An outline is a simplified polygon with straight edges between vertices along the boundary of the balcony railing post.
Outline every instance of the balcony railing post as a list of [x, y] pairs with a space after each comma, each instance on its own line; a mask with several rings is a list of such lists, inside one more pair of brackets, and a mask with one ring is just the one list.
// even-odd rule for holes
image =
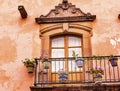
[[40, 59], [36, 58], [35, 59], [35, 64], [34, 69], [35, 67], [34, 72], [34, 86], [37, 86], [37, 70], [38, 60]]

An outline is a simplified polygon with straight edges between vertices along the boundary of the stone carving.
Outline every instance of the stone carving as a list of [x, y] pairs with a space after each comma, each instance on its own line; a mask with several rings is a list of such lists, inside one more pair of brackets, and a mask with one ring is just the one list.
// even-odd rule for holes
[[65, 22], [69, 22], [82, 21], [80, 22], [87, 21], [93, 21], [96, 17], [96, 15], [91, 15], [91, 13], [86, 13], [86, 15], [83, 11], [82, 12], [80, 8], [76, 8], [76, 6], [71, 4], [70, 2], [69, 4], [67, 0], [63, 0], [63, 2], [57, 6], [56, 5], [54, 10], [53, 8], [48, 14], [44, 16], [45, 15], [41, 15], [39, 18], [35, 18], [35, 19], [38, 24], [45, 23], [54, 23]]

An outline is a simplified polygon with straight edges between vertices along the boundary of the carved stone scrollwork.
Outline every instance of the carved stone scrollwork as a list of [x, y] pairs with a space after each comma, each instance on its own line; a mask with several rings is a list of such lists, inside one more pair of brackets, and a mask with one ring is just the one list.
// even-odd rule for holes
[[75, 13], [76, 13], [77, 10], [74, 8], [72, 10], [73, 15]]
[[40, 24], [49, 23], [60, 23], [75, 22], [83, 22], [90, 21], [88, 22], [93, 21], [96, 19], [96, 15], [92, 15], [89, 13], [85, 14], [82, 10], [81, 12], [81, 9], [75, 7], [77, 6], [70, 4], [72, 3], [68, 3], [68, 0], [63, 0], [62, 4], [57, 4], [59, 5], [54, 8], [56, 9], [52, 9], [46, 16], [43, 15], [37, 18], [35, 18], [36, 22], [36, 23]]
[[63, 10], [67, 10], [69, 7], [68, 1], [67, 0], [63, 0], [63, 2], [62, 6]]
[[55, 12], [54, 10], [55, 15], [59, 14], [59, 7], [56, 6], [55, 8]]
[[68, 0], [63, 0], [63, 3], [68, 3]]

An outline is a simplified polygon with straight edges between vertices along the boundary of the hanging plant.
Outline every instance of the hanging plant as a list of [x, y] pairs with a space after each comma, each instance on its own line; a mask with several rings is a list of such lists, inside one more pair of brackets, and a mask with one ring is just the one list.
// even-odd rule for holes
[[45, 69], [49, 69], [51, 64], [51, 61], [47, 58], [43, 58], [43, 68]]
[[111, 55], [109, 59], [110, 64], [111, 62], [112, 67], [118, 66], [118, 58], [112, 55]]
[[73, 51], [72, 55], [75, 59], [76, 64], [78, 68], [79, 68], [83, 67], [84, 63], [84, 62], [83, 58], [78, 58], [78, 54], [75, 53], [75, 51]]

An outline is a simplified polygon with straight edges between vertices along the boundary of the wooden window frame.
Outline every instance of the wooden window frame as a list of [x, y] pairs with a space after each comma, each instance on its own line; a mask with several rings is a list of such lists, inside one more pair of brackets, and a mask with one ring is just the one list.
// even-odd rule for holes
[[[64, 57], [68, 57], [68, 49], [71, 48], [81, 48], [82, 52], [83, 50], [83, 41], [82, 43], [83, 39], [81, 35], [74, 35], [68, 34], [66, 35], [52, 36], [50, 39], [50, 57], [52, 57], [52, 49], [62, 49], [63, 48], [65, 50], [64, 54], [65, 52], [64, 56], [65, 55]], [[69, 36], [76, 37], [80, 38], [81, 40], [81, 46], [70, 46], [69, 48], [68, 43], [68, 38]], [[59, 38], [60, 37], [64, 37], [64, 47], [56, 47], [52, 47], [52, 39]], [[82, 54], [80, 55], [83, 55], [83, 51]]]

